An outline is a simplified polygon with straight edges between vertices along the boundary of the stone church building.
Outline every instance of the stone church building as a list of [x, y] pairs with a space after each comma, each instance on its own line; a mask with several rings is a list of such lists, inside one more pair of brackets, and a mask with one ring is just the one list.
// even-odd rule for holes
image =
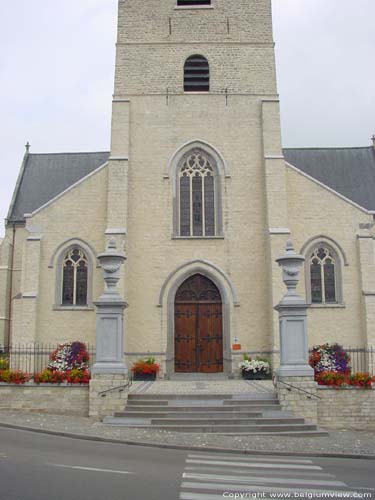
[[[279, 352], [278, 318], [273, 309], [285, 291], [275, 259], [284, 251], [286, 240], [292, 239], [297, 251], [306, 258], [300, 292], [311, 305], [308, 312], [309, 344], [338, 341], [346, 346], [364, 347], [375, 344], [375, 145], [365, 148], [282, 149], [270, 0], [119, 0], [118, 37], [112, 120], [112, 136], [110, 152], [35, 154], [27, 146], [6, 222], [6, 233], [0, 247], [0, 344], [55, 343], [72, 340], [95, 343], [95, 302], [103, 291], [103, 281], [97, 258], [112, 238], [126, 254], [119, 291], [128, 304], [124, 326], [125, 358], [128, 365], [142, 356], [155, 355], [168, 378], [177, 373], [235, 373], [243, 352]], [[241, 344], [241, 350], [233, 350], [233, 344]]]

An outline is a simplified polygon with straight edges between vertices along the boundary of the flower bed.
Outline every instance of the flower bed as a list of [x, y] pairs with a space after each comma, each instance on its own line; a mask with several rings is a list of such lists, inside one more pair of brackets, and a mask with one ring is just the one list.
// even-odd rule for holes
[[260, 358], [257, 358], [253, 360], [246, 354], [244, 354], [244, 360], [238, 364], [240, 369], [241, 369], [243, 378], [250, 380], [259, 379], [264, 379], [270, 376], [270, 365], [268, 361]]
[[370, 384], [375, 383], [375, 377], [370, 374], [366, 372], [360, 372], [352, 374], [345, 374], [338, 372], [323, 371], [315, 375], [315, 379], [319, 385], [322, 385], [334, 387], [340, 387], [351, 386], [368, 389], [371, 389], [372, 385]]
[[147, 357], [149, 358], [141, 359], [134, 363], [131, 369], [134, 375], [134, 380], [155, 380], [157, 375], [160, 371], [160, 365], [155, 362], [155, 358], [151, 357]]
[[51, 370], [55, 370], [65, 372], [70, 371], [75, 369], [80, 370], [88, 370], [89, 355], [85, 344], [76, 340], [75, 342], [69, 342], [61, 344], [54, 350], [50, 356], [50, 361], [47, 367]]
[[32, 378], [32, 374], [25, 373], [21, 371], [17, 370], [12, 370], [6, 369], [4, 370], [0, 370], [0, 382], [19, 385], [27, 382]]
[[341, 345], [337, 344], [330, 344], [326, 343], [326, 344], [314, 346], [310, 355], [309, 363], [314, 369], [315, 374], [318, 374], [322, 372], [330, 372], [348, 374], [350, 373], [350, 357]]

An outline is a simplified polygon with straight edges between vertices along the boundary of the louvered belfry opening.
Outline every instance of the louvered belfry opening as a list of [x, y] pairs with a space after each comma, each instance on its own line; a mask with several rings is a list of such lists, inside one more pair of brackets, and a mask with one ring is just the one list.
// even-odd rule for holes
[[208, 62], [206, 58], [200, 55], [193, 55], [186, 60], [184, 68], [184, 92], [209, 92], [209, 66]]
[[211, 5], [211, 0], [178, 0], [177, 2], [177, 6], [194, 6], [207, 5]]

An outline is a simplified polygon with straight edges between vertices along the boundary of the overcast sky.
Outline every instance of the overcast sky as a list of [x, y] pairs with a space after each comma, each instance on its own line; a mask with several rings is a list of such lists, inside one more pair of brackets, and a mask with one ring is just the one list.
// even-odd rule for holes
[[[117, 0], [13, 0], [9, 2], [0, 0], [0, 87], [1, 95], [0, 150], [0, 219], [6, 215], [20, 166], [26, 141], [31, 141], [31, 152], [99, 151], [109, 149], [111, 100], [113, 88]], [[368, 146], [375, 129], [375, 0], [273, 0], [278, 82], [281, 101], [283, 143], [285, 147], [341, 146]], [[0, 235], [4, 233], [0, 220]]]

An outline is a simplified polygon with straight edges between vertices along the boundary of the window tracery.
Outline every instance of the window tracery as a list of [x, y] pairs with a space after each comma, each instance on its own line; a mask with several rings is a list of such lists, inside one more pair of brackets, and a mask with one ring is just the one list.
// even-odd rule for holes
[[215, 213], [215, 172], [210, 159], [202, 150], [195, 150], [187, 156], [183, 162], [179, 172], [179, 230], [180, 236], [214, 236], [216, 228]]
[[311, 302], [317, 304], [330, 304], [337, 303], [337, 259], [333, 252], [328, 247], [319, 245], [312, 253], [310, 256], [310, 276], [311, 298]]
[[66, 255], [63, 261], [62, 278], [62, 305], [83, 306], [87, 306], [88, 284], [88, 260], [83, 250], [79, 248], [72, 248]]

